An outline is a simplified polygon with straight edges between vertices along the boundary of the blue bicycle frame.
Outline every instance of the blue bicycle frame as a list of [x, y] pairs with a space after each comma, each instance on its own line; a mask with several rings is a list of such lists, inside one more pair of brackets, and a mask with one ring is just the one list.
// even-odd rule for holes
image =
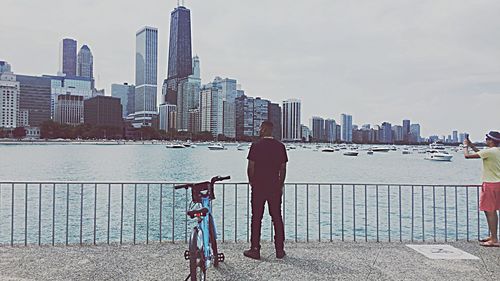
[[[210, 239], [209, 234], [210, 236], [209, 225], [209, 220], [212, 220], [211, 224], [213, 225], [215, 231], [214, 232], [215, 237], [213, 238], [217, 239], [216, 234], [216, 230], [212, 215], [212, 206], [211, 201], [208, 197], [204, 197], [203, 196], [201, 205], [209, 210], [207, 214], [198, 222], [198, 226], [201, 231], [202, 231], [203, 237], [204, 252], [205, 260], [205, 264], [207, 268], [210, 264], [211, 260], [211, 248], [209, 243]], [[212, 258], [216, 258], [218, 257], [214, 257]]]

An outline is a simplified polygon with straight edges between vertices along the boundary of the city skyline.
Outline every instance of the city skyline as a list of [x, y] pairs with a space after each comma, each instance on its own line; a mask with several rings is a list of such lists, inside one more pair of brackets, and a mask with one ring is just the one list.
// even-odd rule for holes
[[[306, 124], [311, 116], [317, 115], [337, 120], [342, 111], [353, 115], [353, 124], [380, 124], [385, 121], [400, 125], [402, 119], [409, 119], [422, 125], [422, 135], [448, 135], [453, 130], [470, 132], [473, 138], [481, 140], [484, 132], [497, 126], [486, 112], [495, 112], [494, 105], [500, 102], [498, 75], [500, 67], [494, 64], [500, 54], [495, 46], [500, 44], [488, 35], [488, 29], [495, 30], [499, 23], [491, 12], [495, 1], [484, 1], [474, 6], [442, 1], [436, 4], [414, 1], [404, 4], [386, 5], [385, 1], [375, 1], [367, 9], [344, 3], [331, 4], [326, 1], [316, 1], [312, 4], [293, 3], [286, 6], [290, 19], [279, 13], [282, 2], [266, 3], [263, 10], [259, 0], [254, 3], [229, 3], [221, 1], [190, 1], [185, 3], [194, 15], [192, 23], [193, 49], [203, 62], [202, 79], [204, 85], [217, 76], [238, 79], [250, 96], [262, 97], [279, 103], [289, 98], [302, 99], [302, 123]], [[80, 11], [40, 25], [29, 21], [18, 22], [13, 20], [22, 13], [35, 20], [40, 16], [34, 13], [54, 6], [57, 1], [26, 4], [8, 0], [5, 24], [0, 29], [0, 40], [17, 43], [12, 46], [1, 45], [0, 59], [10, 63], [15, 73], [42, 75], [58, 71], [57, 44], [64, 38], [73, 38], [92, 47], [97, 88], [105, 87], [109, 96], [111, 83], [133, 82], [134, 45], [129, 36], [141, 26], [150, 25], [159, 28], [158, 81], [166, 78], [169, 14], [176, 6], [176, 1], [150, 1], [154, 7], [146, 17], [138, 17], [120, 24], [108, 23], [106, 13], [112, 13], [119, 1], [88, 1], [89, 5], [63, 3], [60, 8]], [[468, 26], [462, 31], [456, 31], [457, 19], [483, 13], [479, 23]], [[218, 12], [216, 17], [211, 16], [223, 4], [227, 10], [245, 10], [245, 13], [237, 13], [238, 17]], [[97, 14], [91, 21], [73, 25], [90, 9]], [[302, 14], [312, 21], [299, 26], [291, 20]], [[352, 20], [340, 14], [336, 20], [329, 20], [339, 13], [357, 11]], [[212, 40], [214, 30], [227, 30], [223, 34], [232, 34]], [[30, 64], [35, 50], [45, 55], [36, 57], [37, 64]], [[384, 39], [390, 45], [386, 54], [382, 47]], [[435, 11], [435, 7], [448, 8], [446, 13]], [[321, 4], [322, 9], [311, 9], [315, 4]], [[233, 19], [234, 25], [227, 26], [228, 19]], [[341, 34], [344, 40], [331, 40]], [[268, 15], [276, 15], [276, 20], [267, 19]], [[271, 34], [278, 34], [279, 41], [272, 38]], [[400, 27], [391, 27], [398, 19]], [[266, 40], [266, 44], [249, 42]], [[351, 53], [346, 45], [355, 46]], [[298, 79], [311, 82], [295, 83]], [[14, 32], [23, 29], [22, 36]], [[315, 30], [304, 37], [305, 31]], [[89, 28], [89, 23], [100, 27]], [[27, 39], [37, 44], [23, 42]], [[128, 3], [132, 8], [137, 3]], [[491, 23], [487, 27], [480, 23]]]

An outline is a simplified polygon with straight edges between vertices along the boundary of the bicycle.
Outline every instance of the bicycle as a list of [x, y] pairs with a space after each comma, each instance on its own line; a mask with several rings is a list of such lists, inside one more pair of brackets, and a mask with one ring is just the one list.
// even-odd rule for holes
[[[186, 214], [192, 219], [197, 218], [197, 225], [193, 228], [189, 243], [189, 249], [185, 251], [184, 258], [190, 261], [190, 273], [185, 280], [197, 281], [198, 280], [206, 280], [206, 269], [213, 263], [214, 267], [218, 267], [219, 262], [223, 262], [225, 258], [223, 253], [218, 253], [216, 231], [214, 220], [212, 214], [212, 202], [215, 198], [214, 189], [214, 184], [217, 182], [230, 179], [230, 176], [222, 177], [216, 176], [209, 181], [179, 185], [174, 187], [176, 189], [186, 189], [191, 188], [192, 198], [192, 202], [190, 206], [190, 210]], [[194, 209], [200, 206], [201, 204], [201, 208]]]

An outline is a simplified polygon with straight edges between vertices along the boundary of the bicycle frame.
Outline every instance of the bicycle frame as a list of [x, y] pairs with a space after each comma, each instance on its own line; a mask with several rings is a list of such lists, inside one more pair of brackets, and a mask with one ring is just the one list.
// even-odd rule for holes
[[[212, 206], [211, 201], [208, 197], [204, 197], [203, 196], [201, 206], [208, 209], [208, 213], [201, 219], [198, 220], [198, 226], [199, 228], [202, 232], [204, 248], [205, 264], [207, 268], [210, 264], [212, 257], [211, 256], [211, 248], [209, 243], [210, 239], [209, 225], [209, 221], [211, 218], [214, 229], [216, 229], [215, 225], [213, 221], [212, 212]], [[216, 239], [218, 237], [213, 237]], [[213, 257], [213, 258], [217, 258], [218, 257]], [[216, 236], [216, 232], [215, 235]]]

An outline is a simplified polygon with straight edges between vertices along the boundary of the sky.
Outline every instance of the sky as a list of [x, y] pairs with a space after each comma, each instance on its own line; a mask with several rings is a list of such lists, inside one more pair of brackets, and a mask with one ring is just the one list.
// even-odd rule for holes
[[[186, 0], [184, 5], [191, 10], [193, 55], [198, 54], [201, 62], [202, 83], [208, 83], [217, 76], [237, 79], [248, 96], [265, 98], [278, 103], [290, 97], [302, 100], [302, 122], [308, 126], [311, 116], [336, 119], [340, 123], [340, 113], [352, 114], [354, 124], [380, 124], [385, 121], [401, 125], [404, 118], [420, 124], [422, 135], [448, 135], [453, 130], [470, 132], [472, 140], [483, 140], [485, 131], [500, 130], [500, 19], [500, 0], [304, 0], [300, 1], [280, 0]], [[79, 48], [86, 43], [94, 55], [94, 72], [97, 88], [104, 88], [109, 96], [112, 83], [134, 83], [135, 63], [135, 32], [145, 26], [153, 26], [159, 29], [158, 83], [160, 87], [166, 75], [170, 13], [177, 5], [177, 0], [43, 0], [2, 0], [2, 11], [0, 19], [0, 59], [11, 63], [14, 73], [35, 75], [56, 74], [59, 69], [59, 43], [64, 38], [75, 38]]]

